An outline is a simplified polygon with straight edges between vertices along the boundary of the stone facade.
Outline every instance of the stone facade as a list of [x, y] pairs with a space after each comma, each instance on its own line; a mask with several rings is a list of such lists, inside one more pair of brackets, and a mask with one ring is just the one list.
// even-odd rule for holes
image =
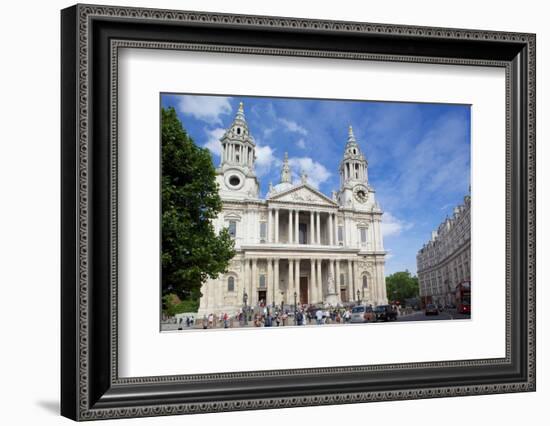
[[451, 218], [446, 218], [432, 234], [432, 238], [417, 252], [417, 272], [420, 289], [420, 295], [424, 303], [449, 304], [455, 304], [455, 289], [458, 284], [465, 281], [470, 281], [471, 271], [470, 235], [471, 227], [470, 208], [471, 200], [468, 194], [464, 199], [464, 203], [456, 207]]
[[255, 142], [249, 131], [241, 104], [232, 125], [220, 140], [222, 147], [221, 163], [216, 172], [224, 209], [213, 223], [217, 232], [227, 227], [235, 240], [236, 254], [225, 273], [214, 279], [207, 280], [201, 290], [199, 315], [224, 312], [232, 314], [242, 309], [245, 292], [248, 306], [256, 306], [261, 302], [271, 305], [293, 305], [295, 296], [298, 303], [309, 304], [324, 303], [334, 305], [355, 301], [376, 305], [387, 303], [384, 272], [385, 254], [380, 227], [382, 212], [375, 198], [375, 192], [368, 182], [367, 163], [357, 144], [351, 126], [340, 167], [341, 188], [329, 197], [309, 184], [303, 173], [299, 182], [292, 182], [287, 153], [282, 166], [280, 183], [270, 186], [265, 199], [260, 198], [259, 184], [255, 172]]

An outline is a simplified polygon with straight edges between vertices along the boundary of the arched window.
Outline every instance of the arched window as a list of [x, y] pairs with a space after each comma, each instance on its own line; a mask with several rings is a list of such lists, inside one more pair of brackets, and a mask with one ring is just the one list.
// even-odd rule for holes
[[231, 276], [228, 278], [227, 285], [228, 292], [233, 292], [235, 289], [235, 282], [234, 277]]
[[240, 135], [241, 133], [241, 129], [239, 128], [237, 128], [237, 134]]
[[363, 287], [364, 289], [368, 288], [368, 280], [366, 275], [363, 275], [363, 279], [362, 277], [363, 283]]

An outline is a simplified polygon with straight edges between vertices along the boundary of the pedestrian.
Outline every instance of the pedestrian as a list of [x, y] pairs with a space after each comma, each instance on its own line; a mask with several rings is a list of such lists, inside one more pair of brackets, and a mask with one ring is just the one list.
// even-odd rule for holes
[[189, 316], [186, 316], [186, 325], [188, 329], [190, 325], [190, 320]]
[[179, 321], [178, 330], [182, 330], [182, 318], [179, 318]]
[[203, 319], [203, 329], [207, 329], [208, 327], [208, 318], [206, 314], [204, 314]]
[[228, 328], [229, 326], [229, 318], [227, 313], [224, 313], [224, 318], [223, 316], [224, 324], [224, 328]]
[[214, 316], [211, 312], [208, 317], [208, 328], [213, 328], [214, 322]]
[[317, 323], [317, 325], [322, 325], [323, 323], [323, 311], [320, 309], [318, 309], [315, 314]]

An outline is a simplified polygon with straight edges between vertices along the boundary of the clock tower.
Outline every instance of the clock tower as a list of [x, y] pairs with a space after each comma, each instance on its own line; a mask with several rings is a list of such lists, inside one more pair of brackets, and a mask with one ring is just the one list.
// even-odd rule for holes
[[374, 191], [368, 186], [368, 176], [367, 161], [360, 149], [353, 132], [351, 124], [348, 131], [348, 139], [346, 144], [343, 158], [340, 164], [340, 189], [338, 193], [338, 200], [340, 205], [360, 210], [367, 210], [373, 207], [374, 201]]
[[245, 117], [243, 103], [241, 102], [232, 124], [226, 131], [220, 140], [222, 148], [220, 167], [217, 170], [217, 180], [220, 190], [220, 195], [225, 199], [254, 199], [259, 197], [259, 184], [255, 172], [255, 142], [249, 130]]

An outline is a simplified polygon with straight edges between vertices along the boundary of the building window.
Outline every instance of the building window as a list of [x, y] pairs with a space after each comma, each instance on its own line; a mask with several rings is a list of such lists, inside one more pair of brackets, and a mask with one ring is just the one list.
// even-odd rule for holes
[[230, 235], [232, 239], [236, 238], [237, 230], [237, 225], [236, 221], [232, 220], [229, 222], [228, 230]]
[[338, 226], [338, 241], [339, 243], [343, 243], [343, 226]]
[[235, 291], [235, 282], [234, 277], [230, 276], [228, 279], [227, 284], [227, 290], [228, 292], [232, 292]]
[[265, 222], [261, 222], [260, 225], [260, 238], [262, 242], [266, 242], [265, 241], [267, 238], [267, 223]]
[[266, 286], [266, 276], [263, 274], [262, 273], [259, 277], [259, 287], [261, 288], [265, 288]]
[[360, 228], [360, 235], [361, 245], [365, 246], [367, 242], [367, 228]]
[[369, 288], [368, 287], [368, 280], [366, 275], [364, 275], [362, 279], [363, 281], [363, 289]]
[[344, 274], [340, 274], [340, 286], [344, 286], [346, 285], [345, 280], [345, 278]]

